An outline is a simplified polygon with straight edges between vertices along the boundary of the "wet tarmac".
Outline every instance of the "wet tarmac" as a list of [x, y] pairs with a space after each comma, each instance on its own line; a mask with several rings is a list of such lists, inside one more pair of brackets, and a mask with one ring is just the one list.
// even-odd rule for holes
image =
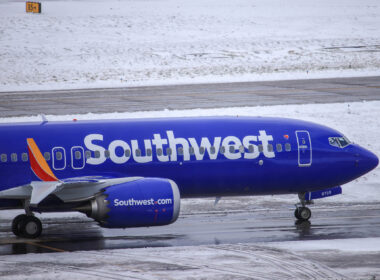
[[204, 245], [260, 243], [305, 240], [318, 240], [380, 237], [380, 205], [371, 204], [367, 205], [350, 205], [320, 206], [313, 207], [313, 216], [310, 222], [296, 223], [292, 215], [293, 209], [284, 208], [280, 205], [276, 208], [251, 210], [224, 210], [200, 212], [186, 211], [174, 224], [167, 226], [144, 228], [120, 229], [105, 229], [98, 227], [96, 223], [84, 216], [78, 216], [55, 218], [41, 217], [44, 227], [43, 235], [35, 240], [16, 238], [10, 231], [11, 218], [2, 218], [0, 225], [0, 255], [35, 253], [77, 251], [112, 249], [166, 247]]
[[45, 91], [13, 92], [0, 92], [0, 117], [10, 117], [43, 114], [63, 115], [70, 114], [124, 112], [146, 111], [170, 109], [217, 108], [224, 107], [293, 104], [346, 102], [380, 100], [380, 77], [359, 77], [355, 78], [344, 78], [276, 81], [229, 83], [181, 85], [140, 87], [92, 89]]

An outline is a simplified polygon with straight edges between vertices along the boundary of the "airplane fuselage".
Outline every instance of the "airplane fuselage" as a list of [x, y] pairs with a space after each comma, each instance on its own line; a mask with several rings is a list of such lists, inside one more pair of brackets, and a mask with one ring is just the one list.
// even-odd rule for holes
[[118, 178], [132, 176], [167, 178], [177, 183], [182, 197], [194, 197], [298, 193], [327, 188], [346, 183], [360, 176], [373, 167], [373, 163], [368, 163], [368, 158], [374, 157], [370, 152], [354, 144], [341, 147], [331, 145], [328, 138], [344, 136], [335, 130], [313, 123], [295, 120], [275, 118], [230, 117], [211, 118], [190, 118], [96, 121], [51, 122], [40, 124], [24, 124], [0, 125], [0, 185], [0, 191], [39, 180], [30, 167], [26, 138], [32, 138], [37, 144], [56, 177], [60, 179], [94, 176], [104, 178]]

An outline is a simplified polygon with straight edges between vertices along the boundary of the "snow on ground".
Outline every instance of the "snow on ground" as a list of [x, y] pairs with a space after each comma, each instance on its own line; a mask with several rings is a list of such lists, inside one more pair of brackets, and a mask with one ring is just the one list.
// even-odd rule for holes
[[300, 241], [276, 242], [266, 244], [273, 247], [295, 251], [332, 250], [338, 250], [344, 252], [378, 252], [380, 247], [380, 238], [354, 238], [350, 239], [341, 239], [319, 240], [310, 240], [306, 242]]
[[379, 259], [371, 247], [372, 242], [379, 244], [379, 239], [370, 238], [368, 239], [357, 239], [285, 242], [281, 243], [219, 245], [200, 246], [130, 249], [38, 254], [0, 256], [0, 273], [1, 279], [72, 279], [259, 279], [348, 279], [375, 279], [380, 273], [380, 269], [370, 258]]
[[280, 0], [239, 0], [235, 1], [223, 0], [124, 0], [97, 1], [93, 0], [67, 1], [63, 0], [42, 1], [42, 14], [25, 14], [25, 1], [13, 0], [0, 0], [0, 91], [18, 90], [93, 87], [114, 87], [136, 85], [251, 80], [257, 80], [343, 76], [380, 75], [380, 3], [376, 0], [325, 0], [315, 1], [293, 0], [284, 1]]
[[303, 241], [297, 241], [265, 243], [264, 245], [268, 247], [291, 252], [299, 257], [325, 264], [331, 269], [338, 273], [340, 273], [351, 279], [377, 279], [380, 275], [380, 266], [378, 266], [380, 242], [380, 238], [353, 238], [351, 239], [337, 239], [325, 240]]
[[133, 249], [111, 250], [61, 253], [18, 255], [0, 257], [0, 276], [4, 279], [44, 279], [135, 279], [265, 279], [346, 279], [344, 275], [336, 272], [325, 265], [300, 257], [287, 251], [249, 244], [238, 244], [234, 245], [225, 245], [186, 247]]

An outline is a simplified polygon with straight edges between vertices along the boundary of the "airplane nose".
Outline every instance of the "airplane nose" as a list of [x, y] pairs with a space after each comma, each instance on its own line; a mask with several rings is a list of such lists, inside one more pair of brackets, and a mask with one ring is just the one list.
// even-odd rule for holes
[[357, 160], [357, 165], [361, 170], [363, 173], [364, 174], [374, 169], [378, 165], [379, 161], [378, 157], [373, 153], [363, 148], [360, 148], [359, 156], [359, 160]]

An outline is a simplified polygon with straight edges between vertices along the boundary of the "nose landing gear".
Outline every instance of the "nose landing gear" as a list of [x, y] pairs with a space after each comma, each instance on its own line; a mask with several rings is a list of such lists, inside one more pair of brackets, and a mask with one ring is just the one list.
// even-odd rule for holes
[[306, 221], [310, 219], [311, 217], [311, 210], [307, 207], [297, 207], [295, 210], [294, 214], [297, 219], [298, 220], [302, 221]]
[[298, 221], [308, 221], [311, 217], [311, 211], [307, 206], [306, 208], [306, 204], [312, 204], [312, 202], [307, 202], [305, 199], [305, 195], [304, 193], [300, 193], [298, 194], [300, 201], [301, 202], [295, 205], [296, 207], [294, 214]]

